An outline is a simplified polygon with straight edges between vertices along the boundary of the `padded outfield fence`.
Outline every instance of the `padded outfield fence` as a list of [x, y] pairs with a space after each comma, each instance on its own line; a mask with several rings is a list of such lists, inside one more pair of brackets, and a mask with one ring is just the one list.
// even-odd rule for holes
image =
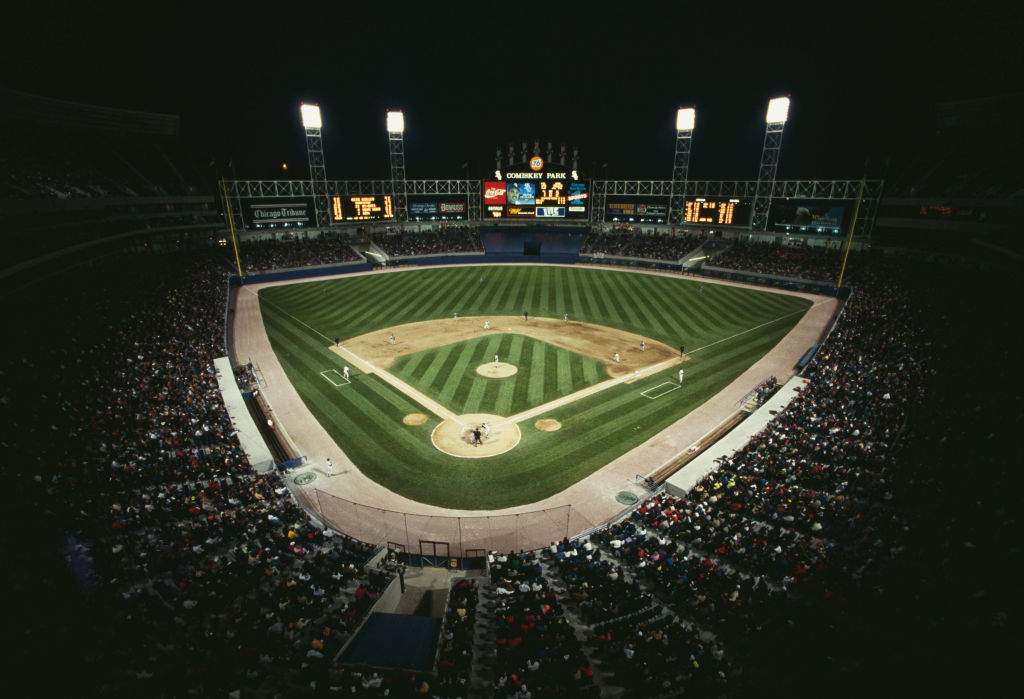
[[557, 507], [514, 514], [474, 516], [437, 516], [407, 513], [364, 505], [314, 489], [306, 490], [292, 488], [293, 492], [315, 512], [324, 525], [364, 542], [379, 546], [398, 545], [410, 553], [421, 553], [421, 542], [447, 543], [447, 556], [462, 557], [482, 550], [505, 552], [536, 549], [592, 529], [595, 525], [570, 504]]

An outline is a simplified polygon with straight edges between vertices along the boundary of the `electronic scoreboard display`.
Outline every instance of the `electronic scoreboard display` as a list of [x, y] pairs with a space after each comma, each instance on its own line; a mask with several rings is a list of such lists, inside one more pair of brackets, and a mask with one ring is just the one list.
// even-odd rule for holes
[[751, 217], [751, 202], [735, 198], [724, 199], [702, 198], [696, 198], [691, 200], [687, 200], [685, 205], [684, 222], [694, 224], [705, 224], [725, 226], [749, 226]]
[[586, 181], [572, 178], [572, 173], [555, 168], [521, 172], [511, 171], [505, 173], [505, 180], [484, 181], [484, 216], [492, 218], [589, 219], [589, 189]]
[[348, 195], [344, 196], [331, 196], [332, 221], [364, 221], [394, 219], [394, 213], [391, 195]]

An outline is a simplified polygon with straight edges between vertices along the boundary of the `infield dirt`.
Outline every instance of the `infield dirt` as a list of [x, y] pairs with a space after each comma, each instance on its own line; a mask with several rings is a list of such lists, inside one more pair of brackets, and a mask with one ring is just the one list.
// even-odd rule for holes
[[[621, 377], [674, 358], [682, 362], [677, 349], [643, 336], [603, 326], [551, 318], [531, 317], [528, 321], [519, 316], [479, 316], [416, 322], [365, 334], [342, 341], [342, 346], [380, 369], [388, 369], [399, 356], [492, 334], [512, 333], [519, 334], [592, 358], [604, 364], [609, 377]], [[390, 343], [392, 333], [396, 339], [395, 345]], [[490, 328], [484, 329], [484, 321], [488, 321]], [[613, 361], [617, 352], [620, 362]], [[646, 346], [641, 350], [642, 340]]]

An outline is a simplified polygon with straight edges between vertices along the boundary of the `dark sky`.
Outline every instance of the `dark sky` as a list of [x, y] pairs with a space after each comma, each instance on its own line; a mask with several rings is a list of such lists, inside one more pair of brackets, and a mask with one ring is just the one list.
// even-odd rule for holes
[[580, 146], [583, 170], [618, 178], [670, 178], [677, 107], [697, 106], [690, 178], [756, 178], [768, 98], [789, 93], [793, 101], [783, 141], [778, 177], [857, 178], [870, 157], [869, 174], [880, 177], [888, 154], [898, 161], [931, 137], [935, 102], [1019, 91], [1022, 83], [1021, 11], [1011, 4], [933, 2], [911, 11], [891, 2], [887, 11], [838, 4], [778, 12], [680, 8], [684, 3], [622, 3], [627, 9], [606, 11], [601, 3], [472, 4], [457, 11], [439, 3], [426, 9], [373, 12], [339, 9], [351, 3], [284, 3], [224, 7], [212, 2], [94, 8], [84, 3], [41, 3], [12, 14], [5, 36], [3, 86], [48, 96], [181, 115], [185, 139], [204, 157], [232, 158], [237, 177], [277, 177], [286, 161], [292, 177], [307, 177], [305, 149], [297, 105], [303, 100], [321, 104], [328, 178], [384, 178], [388, 163], [384, 116], [387, 107], [405, 110], [408, 178], [460, 177], [465, 161], [475, 177], [492, 171], [495, 145], [535, 138]]

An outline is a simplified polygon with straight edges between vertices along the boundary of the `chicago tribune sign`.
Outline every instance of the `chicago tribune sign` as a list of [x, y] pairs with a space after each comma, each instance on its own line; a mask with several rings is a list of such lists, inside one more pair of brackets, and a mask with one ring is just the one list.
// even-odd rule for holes
[[270, 227], [312, 225], [313, 220], [312, 215], [313, 208], [312, 199], [252, 199], [245, 201], [242, 210], [247, 225], [258, 227]]
[[287, 220], [308, 220], [308, 216], [305, 208], [279, 207], [270, 208], [264, 207], [254, 207], [253, 212], [253, 218], [256, 220], [278, 220], [282, 221]]

